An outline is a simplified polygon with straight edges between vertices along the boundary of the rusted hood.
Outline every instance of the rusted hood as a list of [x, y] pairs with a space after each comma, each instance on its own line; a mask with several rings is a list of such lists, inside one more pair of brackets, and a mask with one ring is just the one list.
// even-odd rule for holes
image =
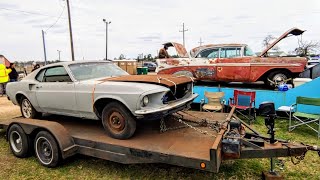
[[132, 82], [149, 83], [162, 85], [167, 87], [171, 87], [175, 85], [183, 84], [188, 82], [192, 82], [192, 80], [190, 77], [182, 76], [164, 75], [128, 75], [124, 76], [114, 77], [103, 79], [103, 81], [109, 81], [128, 82]]
[[166, 42], [168, 43], [164, 43], [163, 45], [167, 45], [169, 47], [173, 47], [175, 48], [177, 53], [179, 57], [183, 58], [187, 58], [189, 57], [187, 52], [184, 46], [181, 44], [174, 42]]
[[283, 39], [290, 36], [291, 35], [297, 36], [302, 34], [306, 31], [305, 30], [301, 30], [297, 28], [294, 28], [290, 29], [282, 35], [271, 44], [263, 51], [261, 53], [259, 56], [261, 57], [263, 56], [272, 48], [279, 42]]

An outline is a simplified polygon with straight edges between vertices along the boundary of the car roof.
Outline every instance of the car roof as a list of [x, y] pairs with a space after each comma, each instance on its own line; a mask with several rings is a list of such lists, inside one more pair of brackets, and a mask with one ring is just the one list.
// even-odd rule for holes
[[247, 46], [247, 44], [230, 43], [224, 43], [226, 44], [209, 44], [201, 46], [196, 47], [190, 50], [190, 53], [192, 57], [194, 57], [201, 51], [207, 49], [219, 47], [240, 47]]
[[40, 68], [47, 67], [49, 67], [63, 65], [79, 64], [86, 63], [111, 63], [111, 61], [107, 60], [108, 61], [104, 60], [96, 60], [92, 61], [84, 60], [81, 60], [77, 61], [67, 61], [55, 63], [46, 65]]

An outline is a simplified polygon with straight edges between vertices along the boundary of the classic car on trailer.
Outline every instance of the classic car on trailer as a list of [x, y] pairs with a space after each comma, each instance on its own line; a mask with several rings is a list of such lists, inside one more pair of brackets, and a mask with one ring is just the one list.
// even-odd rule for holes
[[193, 91], [193, 80], [188, 77], [177, 77], [170, 75], [129, 75], [117, 66], [110, 62], [106, 61], [92, 61], [84, 62], [79, 61], [75, 62], [65, 62], [48, 65], [41, 68], [30, 74], [19, 82], [8, 84], [7, 89], [8, 98], [15, 104], [20, 106], [23, 117], [28, 118], [35, 118], [44, 113], [58, 114], [83, 118], [101, 120], [106, 131], [112, 138], [125, 139], [129, 138], [136, 132], [136, 119], [160, 119], [171, 113], [181, 110], [189, 106], [197, 96]]
[[169, 46], [173, 46], [176, 50], [180, 58], [157, 59], [158, 67], [156, 71], [159, 74], [166, 74], [185, 75], [194, 77], [200, 80], [210, 80], [224, 82], [252, 82], [261, 81], [273, 88], [279, 81], [287, 81], [298, 76], [298, 75], [306, 69], [307, 59], [304, 57], [289, 56], [275, 57], [268, 57], [268, 51], [276, 45], [281, 40], [292, 35], [301, 35], [304, 31], [296, 28], [292, 28], [286, 32], [266, 48], [259, 56], [255, 56], [247, 44], [214, 44], [197, 47], [191, 50], [189, 58], [187, 51], [181, 44], [175, 43], [165, 43]]

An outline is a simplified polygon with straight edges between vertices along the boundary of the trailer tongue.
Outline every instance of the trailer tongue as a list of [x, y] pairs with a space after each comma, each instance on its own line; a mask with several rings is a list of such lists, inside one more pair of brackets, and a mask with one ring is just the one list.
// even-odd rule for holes
[[[0, 123], [0, 128], [7, 130], [7, 136], [12, 152], [19, 157], [24, 157], [28, 156], [32, 146], [26, 145], [34, 143], [34, 147], [38, 147], [35, 152], [40, 163], [48, 167], [52, 167], [57, 166], [59, 161], [75, 154], [82, 154], [108, 160], [126, 164], [141, 163], [163, 163], [198, 169], [213, 172], [218, 172], [222, 161], [230, 159], [255, 158], [266, 158], [290, 156], [295, 157], [299, 157], [298, 160], [302, 160], [305, 154], [309, 150], [318, 151], [320, 156], [320, 150], [317, 146], [312, 146], [264, 137], [234, 115], [234, 109], [229, 113], [214, 113], [189, 111], [179, 112], [160, 121], [160, 126], [158, 121], [148, 122], [139, 122], [136, 134], [131, 139], [125, 140], [114, 139], [107, 136], [99, 122], [60, 116], [48, 116], [41, 120], [34, 120], [30, 119], [16, 118]], [[56, 157], [54, 153], [60, 154]], [[39, 142], [43, 146], [38, 146]], [[27, 152], [22, 155], [21, 152]], [[19, 150], [20, 154], [16, 151]]]

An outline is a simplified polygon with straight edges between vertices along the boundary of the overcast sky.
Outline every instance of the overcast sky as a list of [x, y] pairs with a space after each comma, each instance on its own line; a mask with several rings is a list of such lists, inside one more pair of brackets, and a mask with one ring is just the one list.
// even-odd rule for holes
[[[201, 37], [204, 44], [221, 43], [247, 43], [255, 52], [263, 50], [262, 41], [269, 33], [277, 37], [292, 27], [297, 27], [306, 31], [302, 37], [305, 40], [320, 41], [320, 0], [298, 0], [225, 0], [221, 1], [209, 0], [117, 0], [70, 0], [75, 52], [76, 59], [105, 59], [105, 23], [101, 20], [104, 18], [110, 21], [109, 30], [109, 45], [108, 58], [112, 59], [122, 54], [129, 58], [136, 58], [140, 53], [156, 55], [158, 49], [162, 47], [162, 43], [170, 41], [182, 43], [182, 25], [183, 21], [188, 30], [185, 34], [186, 40], [186, 47], [188, 51], [192, 48], [198, 46]], [[10, 61], [33, 60], [44, 60], [42, 43], [41, 30], [45, 30], [48, 61], [59, 59], [57, 50], [61, 50], [61, 60], [67, 61], [71, 59], [66, 2], [62, 0], [0, 0], [0, 42], [0, 54], [5, 55]], [[280, 43], [280, 48], [285, 51], [293, 50], [297, 45], [297, 37], [292, 37]], [[47, 29], [56, 22], [55, 26]], [[61, 19], [57, 20], [62, 12]]]

